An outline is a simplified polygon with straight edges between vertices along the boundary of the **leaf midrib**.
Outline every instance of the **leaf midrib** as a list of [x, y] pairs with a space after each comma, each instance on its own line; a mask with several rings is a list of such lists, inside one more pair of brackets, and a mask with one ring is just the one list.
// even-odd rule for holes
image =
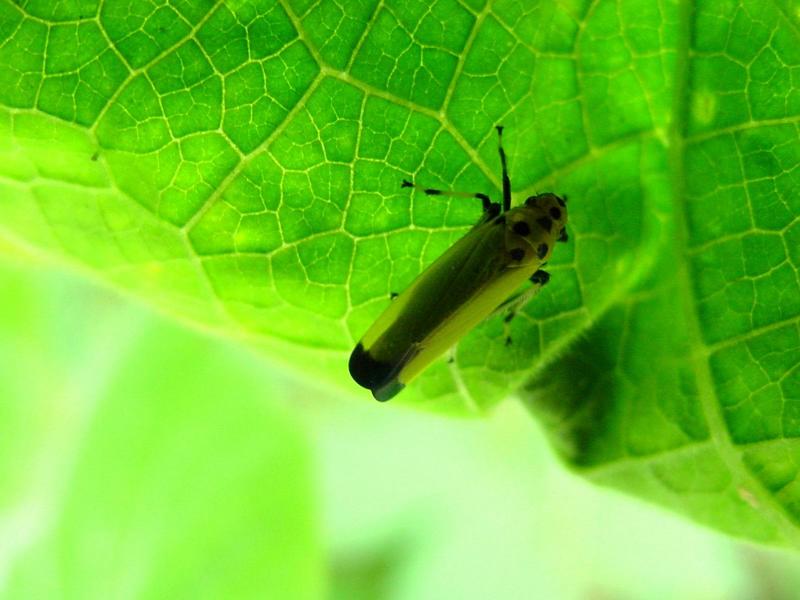
[[687, 139], [684, 135], [688, 110], [689, 74], [693, 9], [691, 0], [682, 0], [679, 6], [679, 33], [676, 56], [675, 77], [675, 91], [669, 135], [670, 144], [669, 159], [672, 190], [675, 201], [676, 232], [675, 239], [675, 254], [677, 258], [677, 284], [686, 318], [688, 340], [695, 356], [691, 362], [699, 392], [698, 396], [711, 439], [734, 479], [733, 484], [744, 483], [760, 505], [769, 510], [759, 512], [766, 520], [771, 521], [778, 531], [795, 546], [800, 547], [800, 532], [785, 506], [779, 503], [761, 481], [752, 474], [743, 463], [740, 451], [733, 442], [724, 419], [708, 361], [710, 354], [702, 336], [702, 329], [696, 309], [697, 303], [686, 258], [689, 254], [689, 230], [686, 204], [684, 156]]

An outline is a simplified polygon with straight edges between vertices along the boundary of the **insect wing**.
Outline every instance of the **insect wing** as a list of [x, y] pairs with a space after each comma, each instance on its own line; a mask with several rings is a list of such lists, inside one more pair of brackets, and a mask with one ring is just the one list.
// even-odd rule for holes
[[387, 400], [400, 391], [406, 383], [493, 311], [500, 304], [537, 268], [537, 264], [513, 265], [506, 250], [505, 227], [493, 221], [479, 223], [421, 274], [406, 291], [396, 298], [362, 338], [350, 358], [350, 373], [359, 384], [372, 390], [378, 400]]

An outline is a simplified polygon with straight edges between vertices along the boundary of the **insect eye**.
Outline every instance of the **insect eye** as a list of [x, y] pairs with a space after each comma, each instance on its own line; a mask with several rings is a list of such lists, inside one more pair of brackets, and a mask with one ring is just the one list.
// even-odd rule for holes
[[520, 221], [513, 224], [512, 228], [515, 233], [521, 236], [526, 236], [530, 234], [530, 228], [528, 224], [524, 221]]
[[549, 211], [550, 216], [555, 220], [559, 220], [561, 217], [561, 211], [559, 208], [555, 207], [551, 207]]

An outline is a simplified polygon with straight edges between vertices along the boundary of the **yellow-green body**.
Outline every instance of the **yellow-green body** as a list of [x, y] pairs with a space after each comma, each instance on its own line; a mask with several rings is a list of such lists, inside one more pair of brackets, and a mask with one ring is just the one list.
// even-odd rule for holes
[[491, 218], [486, 217], [418, 276], [411, 286], [395, 299], [364, 335], [351, 356], [350, 371], [356, 381], [371, 390], [378, 400], [388, 400], [437, 358], [480, 322], [490, 315], [546, 262], [566, 223], [566, 209], [562, 200], [551, 193], [529, 198], [524, 205]]

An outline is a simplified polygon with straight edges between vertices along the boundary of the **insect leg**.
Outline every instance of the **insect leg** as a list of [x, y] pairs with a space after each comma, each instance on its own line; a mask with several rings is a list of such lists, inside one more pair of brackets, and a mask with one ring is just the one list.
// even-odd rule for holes
[[493, 315], [503, 311], [509, 311], [504, 318], [503, 326], [506, 346], [511, 345], [512, 341], [510, 334], [510, 324], [520, 310], [536, 295], [541, 291], [542, 287], [548, 283], [550, 279], [550, 274], [543, 270], [539, 269], [529, 278], [533, 285], [528, 289], [510, 298], [496, 308]]
[[452, 365], [455, 361], [455, 346], [452, 346], [447, 352], [447, 363]]
[[510, 210], [511, 202], [511, 184], [508, 172], [506, 155], [502, 145], [502, 138], [503, 126], [498, 125], [496, 128], [498, 135], [498, 149], [501, 161], [502, 171], [503, 201], [503, 212]]
[[507, 321], [511, 321], [520, 307], [525, 304], [539, 292], [543, 286], [549, 282], [550, 278], [550, 274], [544, 270], [538, 269], [529, 279], [534, 286], [512, 296], [497, 307], [490, 316], [493, 316], [504, 311], [509, 310], [511, 314], [505, 317]]
[[407, 180], [402, 180], [401, 188], [413, 188], [423, 192], [427, 195], [435, 195], [466, 198], [476, 198], [481, 199], [483, 211], [487, 213], [497, 214], [498, 210], [488, 195], [481, 193], [475, 193], [448, 191], [430, 188], [425, 188], [421, 185], [415, 184]]
[[520, 306], [514, 306], [516, 307], [509, 308], [509, 312], [506, 316], [503, 321], [503, 333], [505, 341], [505, 346], [509, 346], [512, 344], [511, 329], [511, 322], [515, 317]]
[[540, 287], [545, 285], [549, 282], [550, 278], [550, 273], [546, 271], [539, 269], [529, 278], [532, 283], [536, 285], [537, 283]]

